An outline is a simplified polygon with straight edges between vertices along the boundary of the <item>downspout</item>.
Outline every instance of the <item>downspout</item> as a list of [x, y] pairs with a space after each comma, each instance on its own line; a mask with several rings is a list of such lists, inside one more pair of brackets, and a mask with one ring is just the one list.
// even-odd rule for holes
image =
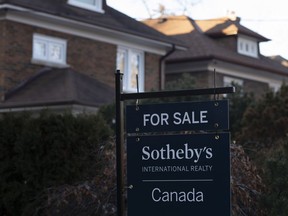
[[175, 48], [175, 44], [172, 44], [172, 49], [165, 54], [165, 55], [160, 58], [159, 63], [159, 82], [160, 90], [164, 90], [165, 84], [165, 59], [169, 56], [176, 50]]

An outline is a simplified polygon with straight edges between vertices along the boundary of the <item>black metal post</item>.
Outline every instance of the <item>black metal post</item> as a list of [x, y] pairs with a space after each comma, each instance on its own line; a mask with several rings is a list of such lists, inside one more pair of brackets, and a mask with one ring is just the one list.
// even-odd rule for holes
[[116, 103], [116, 153], [117, 185], [117, 215], [120, 216], [124, 216], [124, 203], [123, 192], [124, 188], [123, 173], [123, 145], [124, 141], [123, 136], [124, 127], [123, 120], [123, 112], [124, 114], [123, 105], [123, 101], [121, 100], [122, 86], [122, 81], [123, 73], [122, 75], [118, 69], [115, 74], [115, 81]]

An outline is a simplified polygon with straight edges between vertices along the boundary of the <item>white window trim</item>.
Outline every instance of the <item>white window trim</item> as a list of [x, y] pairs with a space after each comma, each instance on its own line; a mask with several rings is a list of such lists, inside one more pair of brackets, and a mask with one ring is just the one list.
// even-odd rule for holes
[[277, 83], [271, 83], [273, 82], [269, 83], [269, 87], [274, 93], [279, 91], [281, 87], [281, 84]]
[[94, 0], [94, 1], [93, 5], [87, 3], [76, 1], [78, 0], [68, 0], [68, 4], [78, 7], [85, 9], [90, 10], [101, 13], [104, 13], [102, 2], [104, 0]]
[[[237, 40], [237, 50], [239, 54], [241, 54], [252, 57], [257, 58], [258, 58], [258, 45], [257, 41], [251, 38], [243, 36], [239, 36]], [[246, 47], [248, 47], [248, 50], [246, 50]], [[242, 48], [241, 46], [242, 43]]]
[[[66, 67], [68, 66], [66, 62], [67, 48], [67, 41], [63, 39], [53, 37], [39, 34], [38, 35], [37, 33], [33, 35], [33, 42], [32, 59], [32, 63], [41, 64], [43, 64], [49, 66], [62, 67]], [[50, 45], [55, 44], [55, 43], [61, 45], [62, 49], [61, 50], [60, 49], [62, 58], [58, 60], [49, 58], [49, 54], [50, 50], [49, 49]], [[36, 49], [36, 45], [34, 45], [38, 42], [44, 42], [48, 49], [46, 55], [44, 56], [37, 55]]]
[[[225, 87], [229, 87], [234, 85], [232, 84], [240, 86], [242, 88], [240, 93], [243, 93], [243, 89], [244, 81], [243, 79], [236, 78], [228, 76], [224, 76], [223, 79], [224, 88]], [[223, 94], [223, 97], [226, 98], [227, 98], [228, 95], [227, 94]]]
[[126, 92], [137, 92], [137, 88], [131, 88], [129, 84], [130, 82], [130, 76], [128, 75], [128, 76], [124, 74], [129, 74], [131, 73], [131, 57], [133, 53], [136, 53], [140, 55], [140, 65], [138, 77], [138, 84], [139, 92], [144, 92], [145, 79], [144, 68], [144, 52], [139, 50], [121, 46], [119, 46], [117, 52], [121, 51], [125, 53], [126, 53], [125, 60], [125, 67], [124, 71], [119, 71], [123, 73], [123, 90]]
[[225, 87], [230, 86], [234, 83], [235, 84], [241, 86], [243, 86], [244, 81], [241, 79], [232, 77], [224, 76], [223, 80], [224, 84]]

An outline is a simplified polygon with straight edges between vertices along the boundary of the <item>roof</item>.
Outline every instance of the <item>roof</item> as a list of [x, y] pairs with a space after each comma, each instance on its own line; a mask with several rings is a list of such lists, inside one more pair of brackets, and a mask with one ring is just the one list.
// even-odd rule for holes
[[6, 4], [28, 9], [31, 13], [34, 11], [51, 15], [88, 24], [125, 33], [163, 42], [171, 44], [176, 42], [161, 33], [126, 15], [112, 8], [106, 4], [106, 0], [103, 0], [103, 7], [104, 13], [101, 13], [84, 9], [68, 4], [66, 0], [4, 0], [0, 0], [0, 4]]
[[274, 59], [273, 60], [278, 62], [284, 66], [288, 67], [288, 60], [279, 55], [275, 55], [277, 56], [269, 56], [270, 59]]
[[239, 17], [235, 17], [235, 19], [232, 19], [228, 17], [223, 17], [215, 19], [199, 20], [194, 20], [197, 25], [201, 30], [201, 31], [210, 36], [218, 37], [232, 35], [236, 35], [241, 34], [255, 38], [259, 41], [263, 42], [265, 41], [269, 41], [269, 39], [245, 27], [240, 24], [241, 19]]
[[143, 20], [144, 23], [171, 37], [181, 41], [189, 48], [185, 51], [176, 51], [166, 59], [168, 63], [196, 60], [202, 60], [217, 59], [250, 67], [265, 70], [283, 75], [288, 76], [288, 68], [276, 61], [262, 55], [257, 58], [242, 55], [231, 49], [216, 42], [215, 37], [222, 37], [238, 36], [240, 33], [254, 38], [259, 41], [267, 41], [268, 39], [240, 25], [239, 19], [233, 20], [223, 18], [203, 21], [201, 20], [194, 20], [186, 16], [171, 16], [164, 18]]
[[72, 68], [58, 69], [44, 68], [35, 75], [5, 94], [5, 100], [0, 103], [0, 109], [7, 108], [42, 106], [63, 105], [80, 105], [98, 107], [105, 104], [112, 103], [114, 98], [114, 92], [113, 88], [106, 85], [93, 78], [77, 72], [71, 69]]

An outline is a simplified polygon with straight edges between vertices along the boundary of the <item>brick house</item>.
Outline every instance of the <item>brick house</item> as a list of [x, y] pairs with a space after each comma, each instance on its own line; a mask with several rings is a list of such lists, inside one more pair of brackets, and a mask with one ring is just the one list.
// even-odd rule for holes
[[25, 110], [37, 110], [47, 107], [60, 110], [69, 108], [76, 112], [81, 112], [85, 110], [95, 111], [100, 105], [113, 102], [114, 94], [114, 72], [119, 68], [124, 74], [123, 89], [128, 92], [136, 91], [136, 73], [139, 77], [139, 91], [145, 91], [153, 89], [158, 90], [163, 88], [163, 67], [165, 58], [172, 49], [184, 48], [174, 43], [175, 41], [159, 32], [115, 10], [107, 5], [105, 0], [89, 1], [85, 0], [0, 0], [0, 33], [0, 94], [1, 98], [0, 107], [1, 112]]
[[197, 87], [214, 87], [214, 68], [217, 75], [215, 80], [217, 86], [224, 86], [231, 85], [232, 82], [242, 86], [244, 91], [253, 92], [256, 96], [260, 96], [269, 89], [278, 90], [283, 83], [287, 84], [288, 78], [288, 73], [287, 60], [279, 58], [271, 58], [261, 55], [259, 47], [259, 43], [268, 41], [270, 40], [245, 27], [240, 24], [240, 18], [234, 16], [215, 19], [203, 20], [194, 20], [186, 16], [169, 16], [156, 19], [149, 19], [142, 22], [174, 39], [176, 39], [184, 43], [189, 48], [186, 50], [178, 50], [168, 57], [166, 63], [166, 77], [167, 81], [176, 79], [183, 73], [191, 73], [195, 78]]

